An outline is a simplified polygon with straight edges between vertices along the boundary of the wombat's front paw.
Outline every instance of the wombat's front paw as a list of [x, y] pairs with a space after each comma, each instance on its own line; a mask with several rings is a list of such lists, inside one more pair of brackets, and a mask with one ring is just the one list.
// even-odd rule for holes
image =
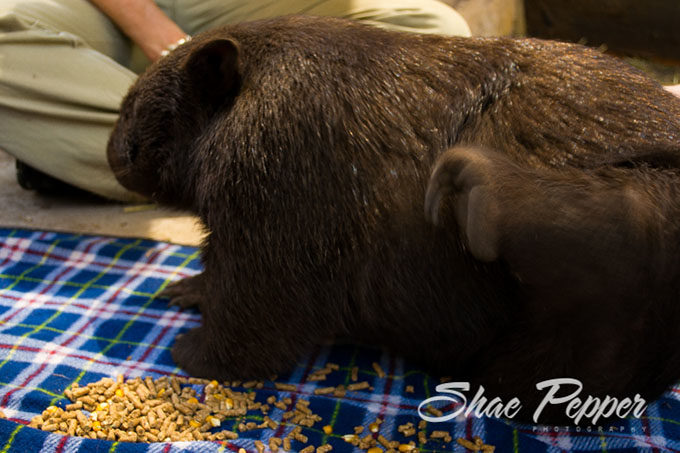
[[176, 364], [193, 377], [201, 377], [222, 380], [226, 380], [232, 377], [225, 367], [220, 366], [214, 351], [211, 350], [211, 343], [206, 327], [198, 327], [177, 336], [171, 350], [172, 357]]
[[159, 297], [170, 298], [169, 306], [178, 306], [182, 308], [199, 307], [203, 292], [203, 274], [199, 274], [171, 283], [158, 295]]
[[497, 180], [501, 174], [505, 174], [512, 170], [513, 164], [505, 157], [499, 153], [480, 148], [466, 147], [456, 147], [450, 149], [441, 155], [434, 168], [428, 185], [425, 202], [425, 215], [433, 224], [439, 224], [440, 206], [443, 198], [451, 195], [457, 223], [466, 237], [470, 252], [481, 261], [493, 261], [498, 257], [499, 223], [500, 206]]

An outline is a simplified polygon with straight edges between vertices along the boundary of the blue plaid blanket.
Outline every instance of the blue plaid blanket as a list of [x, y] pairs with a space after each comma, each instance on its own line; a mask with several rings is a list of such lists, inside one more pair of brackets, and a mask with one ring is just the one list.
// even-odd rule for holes
[[[262, 429], [241, 433], [238, 439], [226, 442], [129, 443], [87, 439], [48, 433], [28, 427], [28, 422], [50, 405], [66, 405], [63, 391], [74, 383], [82, 385], [108, 377], [183, 375], [170, 358], [170, 347], [176, 335], [201, 323], [198, 311], [167, 307], [167, 301], [156, 297], [171, 281], [200, 272], [198, 249], [146, 240], [111, 238], [35, 231], [0, 229], [0, 408], [8, 419], [0, 419], [0, 452], [213, 452], [246, 450], [254, 453], [256, 439], [266, 442], [274, 432]], [[295, 391], [280, 392], [268, 381], [257, 396], [304, 398], [324, 421], [302, 431], [313, 445], [331, 444], [334, 452], [361, 451], [341, 439], [343, 434], [353, 433], [353, 426], [367, 426], [378, 417], [384, 419], [379, 433], [391, 440], [404, 440], [397, 427], [408, 422], [419, 423], [418, 405], [433, 394], [439, 381], [395, 356], [371, 348], [341, 344], [330, 347], [321, 347], [298, 364], [290, 374], [277, 379], [295, 385]], [[605, 428], [534, 427], [499, 419], [470, 417], [443, 423], [427, 423], [425, 431], [446, 430], [453, 436], [454, 442], [428, 441], [419, 451], [467, 451], [454, 440], [478, 436], [501, 452], [680, 452], [680, 389], [673, 388], [651, 405], [643, 418], [630, 418]], [[344, 398], [313, 394], [316, 388], [350, 383], [350, 370], [359, 367], [359, 381], [368, 380], [374, 388], [347, 393]], [[328, 381], [308, 382], [306, 377], [329, 362], [340, 364], [340, 370], [329, 375]], [[371, 365], [378, 362], [387, 374], [380, 379]], [[234, 429], [239, 420], [226, 420], [226, 429]], [[284, 422], [279, 429], [285, 434], [294, 428]], [[272, 411], [271, 418], [281, 420], [282, 411]], [[320, 428], [325, 424], [333, 427], [330, 435]], [[293, 442], [293, 450], [298, 451], [303, 445]], [[414, 393], [404, 391], [406, 386], [413, 386]]]

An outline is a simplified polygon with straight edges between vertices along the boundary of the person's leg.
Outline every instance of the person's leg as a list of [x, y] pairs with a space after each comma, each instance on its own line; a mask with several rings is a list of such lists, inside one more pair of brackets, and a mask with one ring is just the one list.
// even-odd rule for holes
[[666, 86], [664, 88], [675, 95], [679, 97], [680, 97], [680, 84], [676, 85], [672, 85]]
[[109, 134], [117, 117], [119, 104], [137, 75], [124, 67], [130, 62], [130, 43], [107, 18], [86, 0], [3, 0], [0, 4], [0, 147], [28, 165], [72, 185], [109, 198], [120, 200], [141, 199], [123, 188], [115, 179], [107, 163], [105, 150]]
[[159, 5], [188, 33], [193, 34], [221, 25], [291, 14], [301, 14], [342, 17], [361, 21], [384, 28], [404, 31], [469, 36], [470, 30], [464, 19], [452, 8], [439, 1], [433, 0], [324, 0], [320, 1], [296, 0], [281, 2], [266, 0], [245, 1], [233, 0], [158, 0]]
[[[4, 0], [0, 5], [0, 147], [28, 165], [75, 186], [109, 198], [120, 200], [135, 200], [140, 199], [119, 185], [109, 168], [105, 153], [107, 140], [118, 113], [119, 104], [137, 75], [148, 63], [136, 46], [132, 46], [111, 21], [86, 0]], [[348, 0], [274, 2], [223, 0], [158, 0], [159, 6], [186, 31], [193, 34], [214, 26], [242, 21], [288, 14], [331, 15], [355, 19], [393, 29], [466, 35], [470, 33], [463, 19], [451, 8], [435, 0]]]

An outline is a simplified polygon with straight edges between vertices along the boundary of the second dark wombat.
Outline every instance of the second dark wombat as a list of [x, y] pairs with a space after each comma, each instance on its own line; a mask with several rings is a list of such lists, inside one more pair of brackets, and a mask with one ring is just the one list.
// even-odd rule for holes
[[289, 369], [305, 351], [325, 338], [342, 335], [385, 346], [425, 364], [431, 370], [486, 385], [489, 394], [518, 396], [526, 407], [536, 403], [536, 382], [557, 377], [581, 379], [586, 394], [655, 397], [680, 376], [680, 266], [680, 102], [640, 72], [615, 59], [577, 45], [532, 40], [461, 38], [395, 33], [335, 19], [291, 17], [224, 27], [200, 35], [150, 68], [129, 91], [108, 147], [109, 161], [122, 184], [167, 205], [194, 210], [210, 232], [203, 246], [204, 272], [169, 289], [173, 303], [201, 308], [203, 325], [176, 339], [172, 357], [190, 374], [214, 378], [258, 378]]

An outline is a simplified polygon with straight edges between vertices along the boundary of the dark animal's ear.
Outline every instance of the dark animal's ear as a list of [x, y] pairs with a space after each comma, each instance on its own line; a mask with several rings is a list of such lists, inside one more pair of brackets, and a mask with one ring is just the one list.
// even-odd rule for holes
[[192, 52], [185, 64], [185, 70], [193, 89], [201, 96], [202, 100], [216, 107], [220, 105], [229, 97], [235, 96], [239, 88], [241, 79], [239, 68], [239, 49], [237, 44], [229, 39], [217, 39], [208, 42]]

